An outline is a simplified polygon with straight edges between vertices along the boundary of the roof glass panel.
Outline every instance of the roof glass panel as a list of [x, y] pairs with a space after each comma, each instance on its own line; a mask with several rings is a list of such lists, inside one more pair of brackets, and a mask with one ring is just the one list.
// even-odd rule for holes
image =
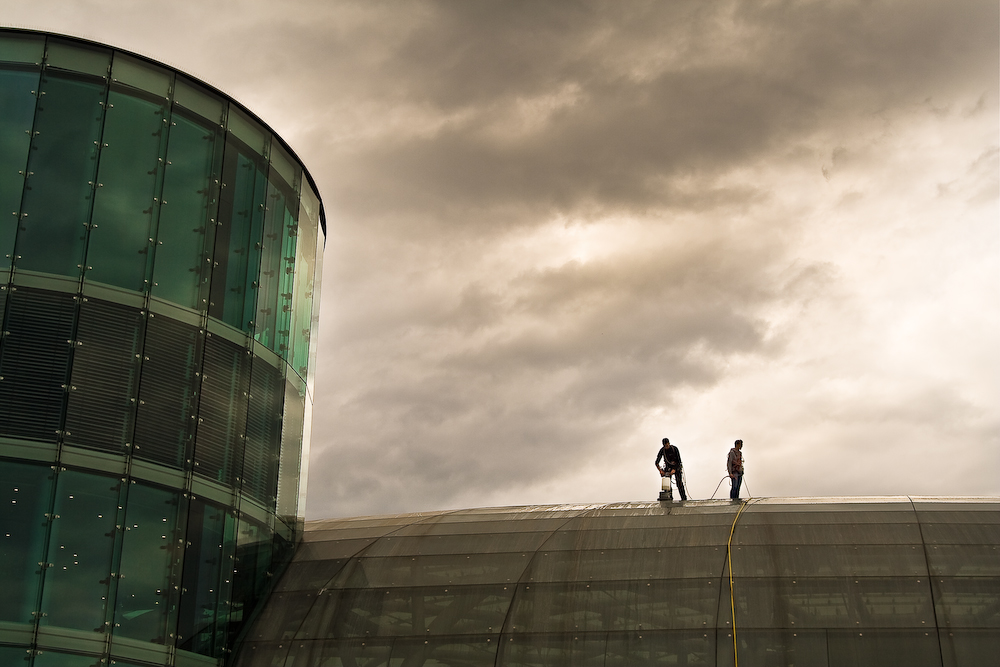
[[502, 626], [515, 589], [514, 585], [494, 585], [490, 586], [470, 586], [329, 590], [315, 600], [315, 608], [296, 635], [296, 639], [411, 636], [448, 635], [499, 632]]
[[303, 538], [307, 542], [318, 542], [353, 539], [364, 538], [379, 538], [398, 529], [397, 526], [349, 526], [340, 528], [328, 530], [314, 530], [306, 531]]
[[827, 544], [918, 544], [922, 542], [919, 528], [916, 523], [908, 524], [823, 524], [756, 526], [743, 525], [741, 521], [736, 527], [733, 537], [733, 544], [747, 545], [788, 544], [794, 545]]
[[956, 522], [952, 524], [941, 523], [923, 524], [921, 528], [924, 540], [928, 544], [1000, 544], [1000, 524], [977, 524]]
[[[900, 627], [933, 628], [935, 623], [927, 577], [839, 577], [835, 578], [799, 577], [795, 578], [740, 578], [735, 581], [734, 594], [738, 627], [757, 628], [851, 628]], [[731, 616], [731, 602], [728, 595], [720, 597], [720, 619]]]
[[988, 545], [964, 544], [960, 545], [927, 545], [926, 554], [931, 573], [937, 576], [991, 576], [1000, 577], [1000, 548], [996, 544]]
[[317, 590], [327, 585], [340, 571], [348, 561], [345, 557], [336, 559], [330, 559], [306, 561], [293, 561], [287, 568], [276, 585], [276, 590]]
[[365, 554], [370, 557], [381, 556], [426, 555], [435, 554], [475, 554], [535, 551], [550, 534], [546, 532], [502, 533], [491, 534], [451, 535], [431, 535], [415, 537], [387, 537], [377, 541]]
[[577, 551], [547, 551], [536, 553], [524, 575], [524, 581], [551, 582], [555, 581], [640, 580], [718, 577], [723, 574], [727, 549], [723, 546], [703, 547], [684, 547], [649, 549], [620, 549]]
[[345, 569], [335, 582], [336, 587], [350, 588], [414, 586], [516, 582], [529, 562], [530, 553], [506, 553], [502, 554], [409, 556], [402, 557], [362, 558], [354, 560], [351, 567]]
[[720, 592], [718, 579], [591, 582], [520, 584], [512, 606], [505, 632], [559, 632], [634, 631], [649, 629], [697, 628], [714, 627]]
[[818, 546], [801, 545], [734, 546], [732, 550], [733, 573], [737, 576], [893, 576], [927, 576], [927, 568], [923, 547], [914, 545], [828, 545]]
[[400, 536], [423, 535], [448, 535], [498, 533], [513, 533], [531, 531], [535, 532], [556, 530], [567, 523], [565, 518], [546, 518], [531, 520], [522, 519], [518, 520], [498, 519], [489, 520], [439, 523], [433, 522], [411, 524], [400, 529], [395, 535]]
[[295, 552], [295, 561], [305, 561], [348, 558], [354, 556], [375, 541], [373, 537], [366, 539], [354, 539], [338, 541], [310, 542], [303, 542]]
[[658, 530], [644, 529], [559, 531], [546, 541], [544, 548], [548, 550], [575, 549], [586, 550], [655, 548], [685, 546], [704, 546], [726, 544], [730, 533], [730, 525], [696, 528], [662, 528]]
[[943, 628], [1000, 628], [1000, 580], [995, 577], [933, 577], [933, 584], [939, 625]]

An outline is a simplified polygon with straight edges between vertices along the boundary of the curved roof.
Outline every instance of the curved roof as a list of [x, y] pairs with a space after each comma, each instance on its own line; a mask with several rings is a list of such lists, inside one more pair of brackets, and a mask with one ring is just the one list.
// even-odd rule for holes
[[889, 498], [756, 499], [743, 503], [726, 501], [494, 508], [308, 522], [303, 542], [249, 636], [236, 664], [395, 665], [733, 664], [734, 649], [747, 664], [953, 664], [997, 648], [1000, 620], [1000, 498]]

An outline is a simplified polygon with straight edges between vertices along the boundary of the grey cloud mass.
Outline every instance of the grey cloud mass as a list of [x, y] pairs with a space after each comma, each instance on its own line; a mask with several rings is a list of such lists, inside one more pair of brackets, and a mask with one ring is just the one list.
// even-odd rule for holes
[[1000, 178], [1000, 9], [995, 1], [521, 2], [226, 1], [217, 3], [40, 0], [6, 5], [3, 21], [108, 41], [188, 70], [245, 102], [291, 143], [318, 182], [328, 214], [318, 381], [316, 387], [308, 512], [311, 518], [500, 504], [630, 500], [655, 497], [659, 481], [651, 466], [660, 438], [667, 436], [682, 450], [692, 497], [707, 497], [718, 484], [732, 439], [746, 440], [747, 485], [757, 495], [874, 494], [999, 494], [994, 467], [1000, 459]]

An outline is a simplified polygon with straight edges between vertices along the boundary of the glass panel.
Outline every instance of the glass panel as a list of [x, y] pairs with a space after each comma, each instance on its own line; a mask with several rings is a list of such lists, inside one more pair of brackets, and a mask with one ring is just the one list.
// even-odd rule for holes
[[54, 473], [48, 466], [17, 463], [4, 460], [0, 466], [0, 569], [4, 574], [3, 594], [0, 598], [0, 621], [19, 623], [33, 623], [40, 581], [40, 562], [44, 562], [44, 547], [48, 524], [45, 514], [49, 512]]
[[26, 667], [30, 664], [32, 651], [24, 647], [4, 646], [0, 646], [0, 664], [9, 665], [13, 667]]
[[179, 105], [192, 112], [206, 119], [214, 125], [220, 124], [224, 108], [224, 102], [210, 93], [201, 85], [187, 81], [179, 77], [175, 81], [174, 100], [175, 104]]
[[[934, 628], [935, 620], [927, 578], [848, 577], [836, 578], [801, 578], [762, 579], [740, 578], [734, 582], [737, 628], [847, 628], [902, 627]], [[727, 593], [720, 598], [720, 620], [725, 625], [731, 624], [732, 607]]]
[[242, 469], [250, 375], [250, 358], [248, 350], [209, 332], [206, 338], [198, 424], [194, 455], [195, 473], [225, 485], [234, 486]]
[[923, 542], [918, 524], [821, 524], [775, 525], [756, 527], [743, 526], [742, 519], [733, 536], [733, 545], [768, 545], [787, 544], [791, 545], [844, 544], [860, 545], [865, 544], [902, 544], [919, 545]]
[[171, 74], [167, 71], [121, 53], [115, 53], [112, 70], [112, 81], [120, 82], [136, 88], [150, 92], [160, 97], [166, 98], [169, 94]]
[[254, 356], [252, 362], [244, 467], [242, 477], [242, 491], [270, 510], [275, 509], [279, 457], [282, 426], [283, 391], [284, 381], [279, 371], [261, 358]]
[[197, 397], [202, 358], [203, 331], [167, 317], [150, 313], [147, 324], [134, 441], [134, 456], [183, 469], [191, 457], [197, 412]]
[[[447, 535], [432, 535], [413, 537], [401, 537], [397, 532], [392, 538], [380, 540], [365, 554], [369, 556], [394, 556], [448, 554], [478, 554], [511, 552], [520, 554], [524, 552], [533, 553], [545, 540], [550, 533], [538, 532], [508, 533], [500, 532], [495, 534]], [[310, 531], [310, 539], [341, 539], [357, 534], [376, 532], [369, 529], [348, 530], [333, 531]], [[571, 560], [579, 556], [583, 559], [596, 557], [592, 552], [566, 552]], [[545, 559], [545, 565], [557, 567], [550, 559]], [[565, 552], [556, 552], [549, 555], [555, 558]]]
[[[474, 520], [475, 517], [466, 516], [464, 521], [456, 521], [454, 515], [431, 517], [419, 522], [400, 522], [407, 524], [400, 527], [396, 535], [401, 536], [454, 535], [511, 533], [520, 534], [531, 532], [544, 532], [548, 534], [556, 531], [567, 522], [563, 519], [529, 519], [509, 520], [505, 518], [500, 520]], [[350, 524], [336, 527], [338, 529], [353, 529], [367, 524], [359, 524], [358, 520], [352, 520]], [[377, 526], [384, 525], [378, 522]]]
[[501, 643], [497, 665], [524, 667], [562, 667], [569, 665], [588, 667], [604, 667], [607, 647], [607, 639], [605, 633], [571, 633], [573, 634], [517, 635], [505, 638]]
[[270, 161], [272, 173], [277, 175], [281, 179], [293, 190], [297, 192], [299, 183], [299, 177], [301, 173], [301, 168], [290, 156], [277, 140], [271, 140]]
[[477, 636], [433, 637], [426, 639], [398, 639], [393, 642], [392, 651], [389, 664], [394, 666], [413, 665], [421, 666], [460, 665], [464, 667], [495, 667], [498, 643], [496, 636]]
[[[301, 639], [342, 638], [374, 636], [391, 637], [413, 635], [419, 636], [486, 633], [499, 634], [514, 591], [515, 585], [463, 586], [452, 587], [331, 590], [312, 600], [316, 592], [303, 592], [291, 594], [286, 606], [305, 606], [307, 601], [312, 608], [296, 636]], [[291, 626], [292, 634], [298, 629], [299, 623]]]
[[510, 613], [507, 630], [511, 632], [569, 632], [656, 629], [674, 629], [714, 627], [720, 591], [718, 580], [672, 580], [546, 584], [520, 584]]
[[499, 554], [470, 555], [464, 554], [404, 557], [366, 558], [356, 559], [334, 585], [345, 588], [355, 588], [411, 586], [499, 583], [503, 584], [516, 583], [525, 567], [529, 555]]
[[[261, 255], [261, 264], [258, 282], [257, 307], [255, 319], [255, 339], [269, 349], [278, 353], [285, 359], [287, 351], [280, 347], [287, 344], [287, 327], [288, 313], [282, 309], [291, 304], [291, 286], [294, 252], [295, 216], [292, 210], [297, 210], [294, 193], [272, 172], [269, 181]], [[290, 247], [293, 253], [287, 262], [283, 253]], [[288, 269], [287, 280], [283, 272]], [[282, 291], [287, 281], [287, 291]]]
[[165, 110], [162, 102], [153, 102], [112, 90], [109, 95], [109, 103], [106, 117], [94, 211], [87, 253], [88, 279], [143, 293], [148, 289], [148, 259], [150, 255], [153, 215], [158, 209], [155, 202], [163, 161]]
[[[681, 631], [650, 631], [645, 629], [639, 632], [625, 633], [608, 633], [606, 667], [631, 667], [635, 665], [682, 665], [693, 666], [698, 665], [715, 666], [715, 632]], [[805, 664], [811, 667], [818, 667], [824, 663], [806, 663], [787, 663], [790, 664]], [[760, 665], [770, 665], [774, 663], [761, 661]], [[719, 665], [729, 665], [725, 661]]]
[[211, 247], [214, 236], [214, 217], [216, 212], [218, 183], [217, 167], [221, 160], [221, 142], [217, 142], [217, 131], [206, 127], [175, 111], [172, 115], [154, 261], [153, 295], [189, 308], [205, 310], [207, 305], [207, 288], [211, 273]]
[[[268, 596], [267, 601], [258, 620], [254, 622], [251, 631], [248, 635], [248, 640], [289, 640], [295, 635], [307, 614], [312, 618], [311, 609], [319, 593], [315, 590], [292, 592], [275, 592]], [[323, 636], [333, 636], [340, 637], [328, 623], [324, 623]]]
[[874, 665], [881, 667], [936, 667], [941, 665], [941, 654], [938, 644], [936, 633], [920, 630], [911, 631], [871, 630], [851, 632], [840, 632], [832, 631], [828, 632], [829, 664], [839, 667], [868, 667]]
[[0, 70], [0, 272], [10, 268], [21, 205], [30, 138], [35, 112], [35, 93], [38, 89], [40, 72], [36, 70]]
[[[102, 667], [103, 661], [100, 656], [90, 655], [77, 655], [58, 652], [54, 652], [50, 650], [38, 651], [33, 662], [33, 667]], [[114, 664], [128, 667], [127, 663], [116, 660]]]
[[230, 641], [234, 641], [245, 621], [249, 620], [253, 611], [260, 602], [268, 584], [272, 553], [273, 531], [255, 521], [244, 517], [239, 522], [235, 560], [235, 570], [232, 593], [232, 605], [231, 622], [229, 627]]
[[122, 483], [120, 479], [73, 471], [60, 472], [57, 486], [48, 559], [51, 564], [44, 577], [41, 624], [90, 631], [106, 632], [106, 613], [108, 606], [108, 592], [116, 535], [117, 511]]
[[[296, 641], [275, 653], [279, 658], [283, 658], [287, 650], [288, 662], [276, 664], [332, 666], [339, 665], [357, 667], [385, 667], [389, 665], [389, 658], [392, 644], [391, 640], [328, 640], [324, 641]], [[239, 665], [263, 665], [255, 660], [251, 662], [240, 662]], [[244, 650], [244, 656], [254, 649]]]
[[0, 434], [46, 442], [56, 442], [61, 428], [76, 311], [76, 299], [71, 295], [26, 288], [11, 288], [7, 308], [4, 340], [0, 360], [0, 413]]
[[312, 316], [310, 325], [307, 387], [310, 396], [315, 396], [315, 371], [318, 359], [319, 321], [322, 300], [323, 262], [323, 245], [325, 241], [325, 231], [323, 236], [317, 239], [317, 247], [315, 259], [315, 269], [312, 288], [312, 301], [310, 305]]
[[927, 577], [927, 569], [923, 546], [908, 545], [865, 545], [853, 546], [849, 545], [795, 546], [788, 545], [760, 547], [753, 546], [733, 547], [732, 552], [733, 572], [735, 576], [921, 576]]
[[227, 126], [230, 133], [248, 147], [251, 151], [259, 156], [265, 155], [270, 135], [259, 123], [251, 119], [235, 107], [231, 107], [229, 111]]
[[315, 561], [297, 562], [293, 561], [280, 579], [276, 587], [278, 591], [316, 590], [323, 588], [336, 576], [347, 562], [347, 558], [338, 558]]
[[991, 545], [964, 544], [966, 545], [941, 545], [927, 546], [927, 556], [931, 571], [936, 576], [989, 576], [1000, 577], [1000, 547]]
[[125, 528], [117, 593], [114, 634], [118, 636], [162, 644], [166, 643], [171, 617], [176, 614], [176, 601], [171, 593], [171, 585], [179, 560], [177, 521], [179, 493], [130, 482], [126, 507]]
[[948, 544], [1000, 544], [1000, 524], [984, 523], [959, 523], [957, 524], [923, 524], [922, 529], [925, 542], [929, 545]]
[[934, 577], [933, 582], [938, 623], [941, 627], [968, 628], [1000, 628], [1000, 581], [995, 577], [954, 577]]
[[962, 667], [970, 665], [985, 665], [996, 659], [1000, 652], [1000, 633], [990, 630], [947, 630], [941, 629], [939, 634], [944, 664], [948, 667]]
[[719, 577], [724, 571], [726, 552], [725, 547], [688, 547], [682, 548], [588, 551], [566, 551], [540, 552], [535, 555], [525, 576], [525, 581], [540, 581], [637, 580]]
[[[827, 633], [823, 631], [777, 631], [745, 630], [741, 628], [738, 633], [739, 663], [754, 665], [806, 665], [810, 667], [829, 667]], [[718, 634], [718, 665], [734, 665], [734, 644], [731, 632], [721, 630]]]
[[42, 76], [41, 90], [28, 165], [28, 173], [15, 252], [17, 268], [66, 276], [78, 276], [81, 272], [86, 234], [90, 216], [104, 108], [105, 88], [101, 83], [59, 75], [47, 70]]
[[683, 530], [669, 530], [667, 526], [661, 525], [658, 530], [640, 529], [569, 531], [559, 531], [553, 534], [546, 546], [550, 550], [568, 549], [593, 550], [629, 548], [654, 548], [688, 546], [703, 546], [726, 545], [730, 531], [730, 526], [716, 526], [690, 527]]
[[70, 444], [113, 452], [125, 452], [132, 439], [140, 365], [140, 348], [145, 317], [140, 310], [106, 302], [84, 298], [81, 306], [67, 410], [65, 441]]
[[178, 618], [178, 648], [215, 657], [222, 657], [225, 650], [235, 546], [235, 519], [225, 508], [194, 499], [190, 505], [187, 533], [188, 546], [185, 553], [181, 603]]
[[32, 34], [0, 33], [0, 61], [22, 63], [41, 64], [44, 53], [44, 37]]
[[111, 52], [106, 50], [90, 48], [58, 41], [50, 38], [48, 42], [46, 57], [47, 66], [103, 77], [107, 77], [111, 58]]
[[[281, 262], [279, 271], [277, 312], [275, 335], [276, 347], [272, 349], [284, 359], [290, 359], [292, 313], [297, 251], [299, 231], [297, 222], [298, 204], [295, 199], [290, 199], [285, 203], [290, 207], [285, 210], [282, 229], [282, 239]], [[308, 266], [309, 271], [315, 267]]]
[[252, 332], [256, 292], [256, 280], [259, 269], [259, 252], [263, 223], [267, 183], [263, 165], [244, 147], [230, 137], [226, 147], [219, 215], [215, 244], [216, 249], [209, 314], [247, 333]]
[[[262, 642], [241, 642], [234, 663], [234, 667], [284, 667], [286, 654], [288, 653], [289, 647], [287, 643]], [[300, 663], [289, 663], [287, 664], [318, 665], [323, 663], [305, 661]]]
[[304, 416], [304, 383], [293, 374], [286, 382], [282, 424], [281, 447], [278, 472], [277, 499], [277, 514], [291, 526], [295, 526], [298, 513], [298, 496], [302, 435]]
[[305, 561], [316, 561], [332, 559], [348, 558], [356, 555], [373, 542], [375, 538], [341, 540], [330, 542], [301, 542], [296, 552], [296, 558]]
[[319, 302], [314, 303], [313, 299], [316, 271], [316, 258], [319, 228], [318, 219], [318, 199], [307, 184], [303, 189], [303, 195], [300, 208], [298, 224], [291, 319], [291, 342], [292, 348], [289, 358], [292, 367], [303, 379], [309, 375], [309, 346], [312, 329], [312, 307], [319, 308]]

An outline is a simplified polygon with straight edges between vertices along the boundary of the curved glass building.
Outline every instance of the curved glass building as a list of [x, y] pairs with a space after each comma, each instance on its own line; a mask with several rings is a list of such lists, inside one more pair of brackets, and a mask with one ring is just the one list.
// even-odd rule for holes
[[239, 652], [239, 667], [515, 666], [760, 665], [950, 667], [995, 664], [1000, 653], [1000, 499], [885, 498], [769, 499], [738, 503], [715, 501], [485, 509], [309, 522], [301, 546]]
[[314, 182], [287, 145], [253, 114], [211, 86], [135, 54], [68, 37], [20, 30], [0, 30], [0, 571], [5, 575], [0, 602], [0, 664], [44, 666], [138, 665], [217, 665], [226, 659], [301, 534], [310, 416], [324, 215]]

